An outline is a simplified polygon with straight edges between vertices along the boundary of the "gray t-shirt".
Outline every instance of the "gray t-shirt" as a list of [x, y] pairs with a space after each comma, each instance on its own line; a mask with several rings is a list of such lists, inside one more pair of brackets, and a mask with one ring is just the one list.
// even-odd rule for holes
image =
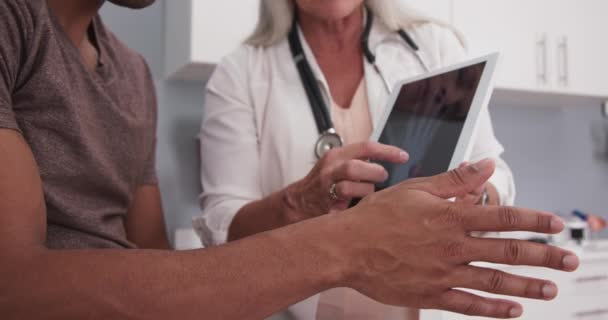
[[[127, 240], [124, 221], [135, 191], [139, 186], [156, 183], [154, 164], [155, 152], [156, 102], [153, 81], [143, 58], [125, 46], [105, 28], [100, 18], [95, 16], [90, 32], [100, 53], [99, 64], [95, 71], [88, 71], [77, 49], [60, 26], [44, 0], [0, 0], [0, 127], [19, 131], [28, 143], [39, 167], [47, 210], [47, 247], [52, 248], [133, 248], [134, 244]], [[0, 212], [4, 216], [20, 212]]]

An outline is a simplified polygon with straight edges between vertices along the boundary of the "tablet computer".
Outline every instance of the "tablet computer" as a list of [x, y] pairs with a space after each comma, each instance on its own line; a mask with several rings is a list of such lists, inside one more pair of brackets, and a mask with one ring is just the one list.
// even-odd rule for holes
[[480, 113], [487, 108], [493, 87], [493, 76], [499, 55], [495, 53], [451, 66], [445, 67], [417, 77], [399, 82], [393, 89], [386, 112], [381, 116], [371, 139], [380, 143], [397, 146], [408, 152], [411, 159], [405, 164], [396, 164], [379, 162], [389, 173], [389, 179], [375, 188], [380, 190], [411, 178], [436, 175], [455, 168], [469, 158], [473, 144], [471, 140], [475, 136]]

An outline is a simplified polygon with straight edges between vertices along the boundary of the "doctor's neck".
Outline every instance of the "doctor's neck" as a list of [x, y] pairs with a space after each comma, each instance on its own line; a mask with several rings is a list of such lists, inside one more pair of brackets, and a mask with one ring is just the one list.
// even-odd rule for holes
[[298, 10], [298, 23], [307, 41], [311, 48], [334, 51], [351, 50], [353, 46], [359, 47], [360, 38], [364, 28], [363, 17], [363, 7], [355, 10], [347, 16], [336, 18], [327, 18], [305, 12], [302, 10]]

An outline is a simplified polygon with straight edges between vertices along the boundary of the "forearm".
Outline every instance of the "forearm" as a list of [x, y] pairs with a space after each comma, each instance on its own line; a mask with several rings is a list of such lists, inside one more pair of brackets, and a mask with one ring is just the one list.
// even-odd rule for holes
[[348, 264], [339, 261], [340, 254], [328, 244], [332, 242], [330, 229], [336, 220], [324, 217], [222, 246], [201, 250], [182, 252], [131, 250], [54, 251], [42, 249], [31, 253], [1, 259], [12, 263], [0, 266], [2, 285], [0, 291], [0, 308], [5, 319], [22, 319], [37, 318], [42, 314], [48, 319], [84, 318], [91, 319], [202, 319], [262, 319], [312, 295], [335, 286], [344, 274], [340, 267]]
[[170, 249], [162, 207], [161, 197], [159, 188], [157, 184], [141, 185], [136, 191], [125, 220], [125, 225], [128, 239], [142, 249], [159, 249], [163, 250]]
[[252, 202], [241, 208], [233, 220], [230, 227], [228, 237], [228, 241], [232, 241], [244, 238], [255, 234], [280, 228], [306, 219], [304, 215], [298, 211], [290, 198], [290, 186], [270, 195], [260, 200]]

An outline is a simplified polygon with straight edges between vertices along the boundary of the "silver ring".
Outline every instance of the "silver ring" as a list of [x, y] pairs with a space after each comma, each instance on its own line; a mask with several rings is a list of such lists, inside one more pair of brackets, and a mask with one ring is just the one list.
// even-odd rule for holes
[[337, 183], [333, 183], [330, 188], [329, 192], [330, 198], [334, 201], [339, 201], [342, 199], [338, 196], [337, 191]]

